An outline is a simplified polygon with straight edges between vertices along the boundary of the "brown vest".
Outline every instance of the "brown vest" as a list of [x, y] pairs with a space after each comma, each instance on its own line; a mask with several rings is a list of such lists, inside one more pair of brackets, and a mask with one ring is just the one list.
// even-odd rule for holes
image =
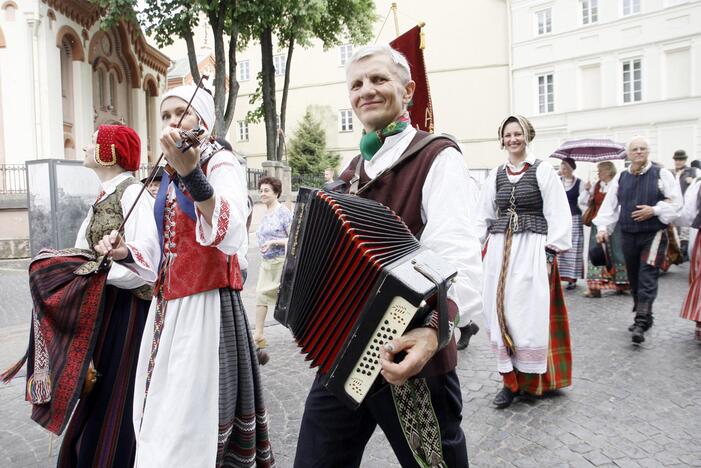
[[[460, 150], [456, 142], [449, 137], [440, 135], [418, 152], [413, 150], [419, 142], [431, 134], [418, 130], [415, 136], [396, 164], [390, 169], [380, 174], [372, 181], [365, 171], [363, 160], [361, 168], [359, 186], [359, 196], [377, 201], [390, 208], [397, 213], [415, 236], [420, 239], [424, 226], [421, 216], [422, 194], [423, 185], [435, 159], [441, 151], [451, 147]], [[426, 365], [419, 376], [424, 377], [443, 374], [455, 368], [457, 364], [457, 353], [455, 340], [451, 339], [448, 346], [437, 353]], [[349, 185], [354, 175], [356, 167], [362, 156], [358, 154], [339, 177]], [[449, 299], [449, 319], [454, 321], [458, 313], [457, 305]], [[369, 183], [368, 187], [364, 188]]]

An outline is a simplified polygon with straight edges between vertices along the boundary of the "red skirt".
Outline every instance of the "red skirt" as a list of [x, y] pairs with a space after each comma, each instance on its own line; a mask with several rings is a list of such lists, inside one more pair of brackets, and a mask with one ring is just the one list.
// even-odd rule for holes
[[689, 289], [682, 308], [680, 316], [683, 318], [694, 321], [701, 322], [701, 235], [697, 235], [692, 253], [690, 265], [689, 284]]

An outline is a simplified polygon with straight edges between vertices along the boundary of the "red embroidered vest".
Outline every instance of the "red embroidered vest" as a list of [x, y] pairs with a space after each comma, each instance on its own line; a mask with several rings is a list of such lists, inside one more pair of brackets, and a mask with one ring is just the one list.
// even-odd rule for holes
[[163, 299], [170, 300], [180, 298], [215, 289], [228, 288], [241, 291], [243, 282], [238, 260], [236, 255], [226, 255], [214, 246], [202, 246], [196, 240], [195, 232], [196, 224], [178, 205], [174, 199], [167, 201], [163, 219], [164, 244], [163, 248], [165, 275], [163, 279]]

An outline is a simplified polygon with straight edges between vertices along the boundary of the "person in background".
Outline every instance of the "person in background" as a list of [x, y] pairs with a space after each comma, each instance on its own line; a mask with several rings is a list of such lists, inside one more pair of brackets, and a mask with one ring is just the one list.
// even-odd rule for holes
[[[589, 261], [587, 269], [587, 290], [584, 296], [591, 298], [601, 298], [601, 290], [614, 290], [620, 294], [629, 289], [629, 286], [620, 239], [620, 227], [617, 227], [610, 237], [610, 249], [613, 257], [612, 261], [614, 269], [610, 272], [603, 266], [595, 266]], [[598, 212], [609, 188], [610, 183], [617, 171], [615, 165], [610, 161], [604, 161], [597, 164], [598, 176], [599, 180], [592, 186], [588, 181], [585, 185], [585, 189], [580, 193], [579, 202], [580, 208], [593, 210], [589, 219], [594, 218]], [[596, 243], [596, 227], [592, 223], [590, 231], [590, 247]]]
[[564, 158], [560, 166], [560, 177], [566, 193], [569, 206], [569, 210], [572, 220], [572, 248], [563, 252], [558, 258], [558, 267], [560, 271], [561, 280], [569, 282], [566, 289], [570, 290], [576, 288], [577, 280], [584, 277], [583, 253], [584, 237], [582, 219], [582, 212], [578, 204], [578, 198], [583, 189], [583, 185], [581, 180], [573, 175], [573, 172], [576, 168], [576, 162], [571, 158]]
[[[689, 275], [689, 289], [685, 298], [680, 315], [683, 318], [694, 321], [696, 325], [695, 330], [695, 339], [701, 343], [701, 237], [697, 236], [691, 252], [690, 261], [691, 265]], [[687, 188], [684, 198], [684, 204], [681, 215], [678, 223], [683, 226], [689, 226], [697, 230], [701, 227], [701, 179], [697, 179]]]
[[646, 137], [636, 136], [628, 143], [628, 157], [632, 163], [628, 168], [618, 173], [610, 183], [608, 190], [597, 216], [592, 220], [597, 229], [597, 243], [608, 242], [616, 226], [620, 226], [622, 248], [634, 303], [633, 310], [636, 314], [634, 322], [629, 329], [632, 333], [632, 343], [639, 344], [645, 341], [644, 333], [653, 325], [653, 304], [657, 294], [659, 271], [665, 259], [669, 240], [667, 226], [678, 217], [682, 207], [681, 189], [671, 172], [649, 160], [649, 143]]
[[266, 211], [256, 233], [259, 249], [262, 256], [256, 289], [256, 323], [253, 338], [260, 349], [266, 348], [267, 344], [264, 335], [264, 328], [269, 305], [275, 307], [279, 289], [282, 270], [285, 258], [286, 247], [292, 220], [292, 215], [289, 209], [278, 201], [282, 191], [282, 183], [278, 178], [268, 176], [261, 178], [258, 185], [259, 189], [260, 201], [265, 205]]
[[333, 168], [326, 168], [324, 171], [324, 184], [329, 183], [334, 181], [335, 177], [335, 172]]
[[[150, 195], [155, 199], [160, 187], [161, 182], [164, 170], [162, 166], [158, 167], [158, 168], [154, 177], [151, 181], [146, 188]], [[146, 184], [149, 178], [148, 176], [140, 180], [142, 184]]]

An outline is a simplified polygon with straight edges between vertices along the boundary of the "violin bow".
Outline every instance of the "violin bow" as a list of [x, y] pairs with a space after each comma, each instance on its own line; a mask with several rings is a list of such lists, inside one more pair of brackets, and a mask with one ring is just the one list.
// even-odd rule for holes
[[[118, 238], [116, 242], [119, 243], [119, 238], [123, 236], [124, 228], [126, 223], [146, 189], [154, 180], [158, 170], [160, 163], [164, 157], [164, 153], [161, 152], [150, 173], [137, 196], [117, 230], [118, 232]], [[180, 128], [182, 122], [191, 106], [193, 100], [198, 91], [201, 89], [203, 81], [209, 78], [208, 75], [202, 74], [198, 82], [196, 88], [189, 100], [185, 109], [181, 115], [176, 128]], [[97, 270], [98, 272], [106, 267], [110, 257], [108, 252], [103, 258]]]

